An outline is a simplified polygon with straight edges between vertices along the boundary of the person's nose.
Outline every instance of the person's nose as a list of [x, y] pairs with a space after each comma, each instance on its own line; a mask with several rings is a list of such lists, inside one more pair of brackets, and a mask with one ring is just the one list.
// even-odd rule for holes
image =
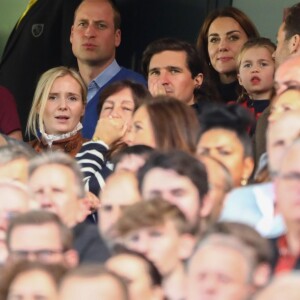
[[134, 143], [134, 133], [131, 125], [125, 134], [124, 139], [123, 139], [125, 143], [129, 146], [132, 146]]
[[166, 85], [170, 83], [170, 73], [168, 71], [164, 70], [163, 70], [160, 75], [159, 80], [162, 83], [160, 84]]
[[63, 98], [61, 98], [59, 104], [59, 110], [66, 110], [67, 108], [67, 99]]
[[90, 38], [95, 36], [95, 30], [96, 30], [94, 26], [92, 25], [94, 24], [88, 24], [86, 28], [84, 33], [86, 37]]
[[219, 51], [228, 51], [228, 42], [226, 38], [221, 38], [220, 40], [219, 47]]
[[149, 237], [146, 235], [141, 235], [140, 238], [135, 247], [135, 250], [140, 253], [146, 256], [147, 256], [147, 255], [149, 248]]

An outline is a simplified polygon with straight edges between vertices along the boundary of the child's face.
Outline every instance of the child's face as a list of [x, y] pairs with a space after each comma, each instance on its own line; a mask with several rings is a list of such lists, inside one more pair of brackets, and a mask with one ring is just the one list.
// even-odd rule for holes
[[268, 99], [270, 98], [272, 88], [273, 84], [273, 79], [275, 70], [275, 66], [274, 62], [272, 58], [272, 53], [267, 48], [263, 47], [255, 47], [245, 51], [240, 64], [238, 77], [240, 84], [244, 87], [251, 98], [255, 100]]

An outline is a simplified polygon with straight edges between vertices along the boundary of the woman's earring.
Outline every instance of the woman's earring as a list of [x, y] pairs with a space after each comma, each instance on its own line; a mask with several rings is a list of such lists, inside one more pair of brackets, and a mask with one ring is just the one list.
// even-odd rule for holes
[[242, 178], [241, 181], [241, 186], [243, 186], [247, 185], [248, 181], [248, 178]]

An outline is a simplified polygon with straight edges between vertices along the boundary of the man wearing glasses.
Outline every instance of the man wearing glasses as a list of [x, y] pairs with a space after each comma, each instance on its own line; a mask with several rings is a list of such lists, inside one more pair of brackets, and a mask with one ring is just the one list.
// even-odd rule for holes
[[71, 268], [76, 266], [78, 262], [78, 253], [72, 248], [73, 240], [72, 231], [62, 223], [58, 216], [52, 213], [44, 211], [32, 211], [13, 218], [10, 223], [7, 232], [7, 238], [6, 238], [9, 255], [8, 260], [11, 261], [24, 260], [24, 259], [33, 261], [37, 260], [45, 263], [54, 264], [61, 264], [68, 268]]

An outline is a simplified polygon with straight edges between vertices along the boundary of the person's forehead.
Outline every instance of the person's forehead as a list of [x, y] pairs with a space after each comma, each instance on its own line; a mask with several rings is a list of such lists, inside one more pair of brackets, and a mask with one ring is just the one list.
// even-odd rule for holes
[[154, 68], [176, 66], [183, 66], [187, 67], [187, 52], [183, 50], [177, 50], [179, 51], [171, 50], [165, 50], [154, 54], [153, 55], [150, 60], [149, 64], [150, 68]]

